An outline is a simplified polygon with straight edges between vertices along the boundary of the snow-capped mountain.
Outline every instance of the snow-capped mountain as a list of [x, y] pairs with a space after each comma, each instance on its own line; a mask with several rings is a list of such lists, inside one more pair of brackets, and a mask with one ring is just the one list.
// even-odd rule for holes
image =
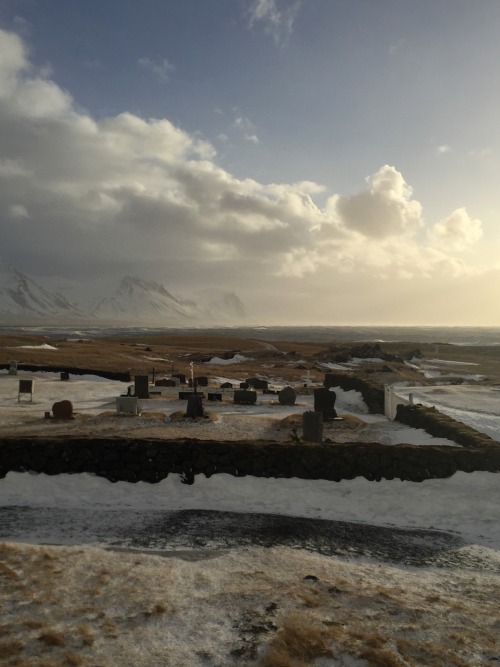
[[133, 277], [127, 276], [120, 283], [114, 294], [99, 301], [90, 314], [94, 317], [108, 321], [137, 321], [168, 325], [184, 324], [190, 321], [194, 323], [201, 314], [195, 302], [183, 301], [175, 297], [161, 284], [154, 281], [148, 281]]
[[37, 321], [50, 319], [59, 321], [67, 319], [78, 320], [85, 319], [86, 315], [63, 296], [45, 289], [33, 280], [11, 266], [1, 263], [0, 268], [0, 316], [3, 323], [22, 321]]
[[164, 326], [212, 326], [216, 324], [244, 323], [246, 311], [239, 297], [233, 293], [203, 295], [195, 300], [172, 295], [161, 283], [129, 276], [122, 279], [115, 292], [102, 298], [91, 307], [77, 306], [56, 291], [47, 289], [31, 278], [12, 267], [0, 263], [0, 317], [3, 324], [59, 323], [84, 321], [89, 324]]
[[128, 276], [120, 282], [117, 290], [112, 296], [103, 298], [92, 311], [91, 316], [111, 322], [128, 322], [132, 321], [165, 326], [188, 325], [198, 326], [239, 321], [246, 315], [244, 306], [238, 296], [232, 293], [223, 294], [209, 301], [204, 299], [200, 302], [172, 295], [163, 285], [154, 281], [148, 281]]

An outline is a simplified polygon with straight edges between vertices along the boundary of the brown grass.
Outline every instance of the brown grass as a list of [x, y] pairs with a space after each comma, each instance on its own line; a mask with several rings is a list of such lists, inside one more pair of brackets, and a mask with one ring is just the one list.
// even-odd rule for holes
[[71, 667], [77, 667], [85, 662], [84, 658], [83, 658], [77, 654], [71, 653], [64, 653], [63, 664], [68, 666]]
[[82, 640], [83, 644], [87, 646], [91, 646], [94, 643], [95, 639], [94, 635], [92, 631], [88, 626], [84, 625], [80, 625], [77, 627], [77, 631]]
[[38, 640], [44, 643], [48, 646], [61, 646], [61, 647], [66, 645], [66, 641], [63, 634], [57, 631], [49, 629], [43, 632], [38, 636]]
[[0, 659], [4, 659], [18, 654], [22, 651], [23, 647], [23, 643], [19, 640], [11, 640], [4, 642], [0, 642]]
[[167, 607], [162, 603], [156, 603], [151, 610], [144, 612], [144, 614], [146, 617], [165, 614], [164, 613], [167, 611]]
[[295, 612], [284, 619], [280, 629], [271, 641], [269, 648], [263, 659], [262, 667], [279, 667], [308, 665], [310, 661], [323, 656], [332, 655], [331, 650], [327, 641], [323, 627], [316, 624], [309, 617]]

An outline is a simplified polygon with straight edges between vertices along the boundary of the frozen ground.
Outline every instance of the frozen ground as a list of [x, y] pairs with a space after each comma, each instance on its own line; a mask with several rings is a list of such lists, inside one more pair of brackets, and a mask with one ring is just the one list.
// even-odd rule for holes
[[[143, 667], [286, 667], [452, 666], [498, 665], [500, 661], [500, 522], [500, 477], [490, 473], [459, 473], [448, 479], [421, 482], [346, 480], [342, 482], [245, 478], [217, 475], [185, 486], [175, 474], [156, 485], [113, 483], [90, 475], [56, 476], [9, 473], [0, 483], [0, 605], [0, 665], [7, 667], [57, 667], [67, 665]], [[127, 385], [85, 377], [64, 383], [55, 376], [36, 376], [34, 403], [17, 403], [17, 380], [0, 373], [0, 415], [3, 421], [37, 419], [57, 400], [70, 397], [76, 409], [94, 415], [114, 409], [114, 401]], [[369, 415], [357, 392], [338, 392], [337, 410], [356, 416], [381, 439], [425, 445], [438, 442], [421, 431], [388, 422], [382, 417]], [[248, 420], [280, 419], [270, 396], [246, 413]], [[458, 411], [462, 395], [470, 409], [473, 403], [462, 387], [448, 386]], [[220, 406], [221, 420], [241, 417], [241, 409], [228, 403]], [[154, 410], [175, 410], [178, 401], [154, 400]], [[486, 405], [486, 394], [476, 403], [479, 420]], [[312, 397], [300, 397], [306, 407]]]

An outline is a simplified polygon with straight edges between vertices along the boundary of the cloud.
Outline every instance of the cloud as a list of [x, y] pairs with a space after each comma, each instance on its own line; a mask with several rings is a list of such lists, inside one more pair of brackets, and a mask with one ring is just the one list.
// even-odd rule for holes
[[255, 126], [248, 118], [244, 116], [239, 113], [238, 109], [233, 109], [237, 114], [233, 123], [233, 128], [234, 128], [241, 132], [245, 141], [256, 145], [260, 144], [260, 140], [255, 131]]
[[333, 204], [341, 222], [346, 228], [357, 231], [369, 237], [380, 238], [396, 235], [413, 233], [423, 226], [421, 203], [412, 198], [412, 189], [405, 181], [401, 173], [392, 166], [386, 165], [368, 179], [369, 188], [351, 197], [338, 197]]
[[8, 212], [11, 218], [15, 219], [30, 218], [29, 214], [25, 206], [20, 204], [14, 204], [9, 207]]
[[483, 235], [482, 225], [480, 220], [471, 218], [465, 208], [459, 208], [454, 211], [445, 219], [437, 223], [432, 229], [429, 234], [432, 243], [439, 247], [443, 247], [455, 250], [461, 250], [478, 241]]
[[452, 151], [451, 147], [448, 145], [444, 144], [437, 147], [436, 151], [438, 155], [443, 155]]
[[289, 0], [283, 0], [279, 5], [277, 0], [253, 0], [248, 12], [250, 29], [257, 24], [261, 24], [267, 34], [271, 35], [277, 45], [281, 45], [285, 44], [292, 34], [294, 24], [301, 6], [301, 1], [293, 2]]
[[170, 75], [175, 69], [173, 65], [166, 59], [156, 60], [146, 57], [141, 57], [138, 61], [139, 65], [150, 71], [155, 75], [162, 81], [168, 81]]
[[[96, 276], [113, 282], [128, 274], [154, 279], [181, 293], [207, 285], [235, 290], [259, 312], [294, 317], [301, 298], [302, 318], [311, 323], [308, 312], [331, 316], [330, 304], [342, 304], [348, 314], [352, 312], [345, 293], [372, 313], [377, 289], [387, 300], [406, 289], [424, 294], [431, 283], [452, 285], [475, 279], [478, 270], [466, 265], [455, 253], [481, 237], [481, 223], [461, 208], [430, 227], [423, 217], [423, 207], [400, 171], [390, 164], [379, 167], [356, 194], [325, 193], [324, 187], [312, 181], [263, 183], [250, 178], [238, 178], [218, 165], [214, 145], [162, 118], [143, 119], [127, 111], [100, 120], [82, 112], [55, 81], [42, 79], [30, 65], [26, 47], [18, 36], [0, 30], [0, 234], [3, 244], [1, 253], [16, 267], [35, 276], [49, 275], [85, 281]], [[251, 122], [239, 112], [234, 127], [252, 136]], [[327, 200], [320, 207], [314, 198], [322, 192]]]

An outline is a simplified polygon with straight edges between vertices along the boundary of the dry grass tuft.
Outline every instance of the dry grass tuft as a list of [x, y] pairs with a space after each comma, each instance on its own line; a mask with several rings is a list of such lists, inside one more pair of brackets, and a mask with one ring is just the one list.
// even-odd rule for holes
[[18, 654], [22, 651], [23, 647], [23, 643], [19, 640], [9, 640], [11, 641], [1, 642], [0, 645], [0, 659], [8, 658]]
[[88, 626], [84, 625], [80, 625], [77, 627], [77, 631], [80, 636], [82, 640], [84, 645], [90, 646], [94, 643], [95, 639], [94, 635], [92, 631]]
[[165, 614], [164, 613], [167, 611], [167, 607], [162, 603], [156, 603], [151, 610], [144, 612], [144, 614], [146, 617]]
[[26, 619], [22, 621], [23, 625], [31, 629], [38, 629], [42, 628], [45, 624], [41, 621], [34, 619]]
[[316, 625], [311, 619], [304, 615], [296, 613], [285, 618], [279, 631], [271, 641], [270, 646], [263, 659], [262, 667], [299, 667], [307, 665], [314, 659], [332, 654], [324, 635], [324, 630]]
[[360, 657], [367, 661], [370, 667], [407, 667], [408, 663], [400, 656], [392, 651], [388, 648], [369, 648], [364, 650], [360, 653]]
[[44, 643], [48, 646], [66, 646], [66, 641], [63, 634], [57, 631], [53, 630], [47, 630], [38, 635], [38, 640]]
[[6, 564], [0, 561], [0, 577], [6, 577], [6, 578], [11, 580], [16, 581], [20, 579], [19, 575], [10, 567]]
[[77, 667], [80, 665], [84, 664], [85, 660], [80, 656], [78, 654], [70, 653], [66, 653], [65, 652], [64, 657], [63, 665], [67, 665], [70, 667]]

